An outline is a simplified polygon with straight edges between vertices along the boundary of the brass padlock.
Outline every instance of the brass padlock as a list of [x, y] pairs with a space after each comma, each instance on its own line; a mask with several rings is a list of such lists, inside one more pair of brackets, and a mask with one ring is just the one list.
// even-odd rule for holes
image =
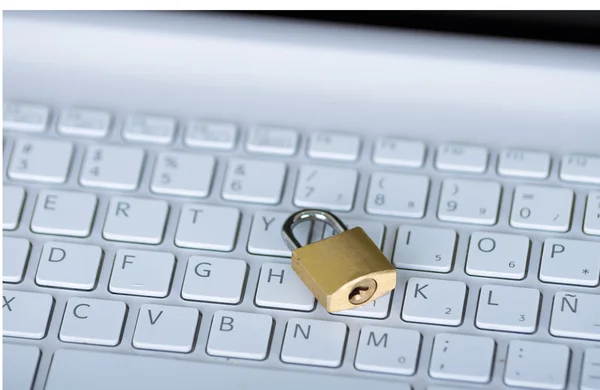
[[[284, 240], [292, 252], [292, 268], [303, 282], [329, 313], [350, 309], [367, 304], [394, 289], [396, 285], [396, 271], [378, 247], [359, 226], [348, 230], [343, 222], [333, 214], [326, 211], [312, 209], [299, 211], [291, 215], [283, 225], [282, 234]], [[302, 247], [293, 234], [293, 228], [302, 221], [323, 221], [331, 226], [337, 234]]]

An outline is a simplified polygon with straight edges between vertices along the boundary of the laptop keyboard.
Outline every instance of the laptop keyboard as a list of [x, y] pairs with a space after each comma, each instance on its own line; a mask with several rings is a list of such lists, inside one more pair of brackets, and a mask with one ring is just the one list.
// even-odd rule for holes
[[[3, 294], [5, 381], [15, 388], [129, 388], [143, 385], [127, 377], [127, 368], [139, 373], [159, 367], [189, 383], [199, 375], [223, 375], [224, 387], [236, 385], [236, 375], [250, 375], [257, 387], [274, 386], [308, 373], [320, 384], [348, 387], [366, 382], [382, 388], [408, 389], [479, 388], [600, 389], [600, 156], [574, 154], [556, 155], [552, 151], [498, 150], [486, 146], [451, 143], [430, 144], [421, 141], [329, 131], [304, 132], [277, 126], [256, 126], [245, 129], [228, 122], [135, 113], [121, 117], [102, 110], [73, 107], [54, 112], [42, 104], [11, 102], [4, 104]], [[293, 272], [280, 232], [285, 219], [295, 207], [333, 209], [351, 227], [361, 225], [399, 271], [397, 290], [364, 307], [334, 314], [324, 312]], [[303, 244], [334, 234], [328, 226], [301, 224], [294, 232]], [[84, 374], [110, 367], [113, 373], [95, 384], [83, 383]], [[214, 361], [225, 367], [209, 368]], [[289, 376], [274, 372], [289, 369]]]

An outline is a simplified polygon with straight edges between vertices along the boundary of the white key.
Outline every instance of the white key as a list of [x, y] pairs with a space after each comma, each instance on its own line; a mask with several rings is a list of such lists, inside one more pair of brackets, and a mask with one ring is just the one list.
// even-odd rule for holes
[[225, 200], [270, 204], [277, 204], [280, 202], [286, 177], [287, 168], [285, 162], [252, 160], [235, 158], [229, 161], [222, 189], [222, 196]]
[[368, 194], [365, 207], [367, 212], [373, 214], [413, 218], [422, 218], [425, 213], [425, 209], [427, 202], [427, 197], [429, 190], [429, 181], [428, 177], [407, 174], [376, 172], [371, 175], [369, 186]]
[[235, 246], [240, 217], [240, 211], [236, 208], [216, 206], [212, 206], [201, 204], [186, 203], [182, 206], [178, 222], [175, 238], [175, 244], [180, 247], [221, 251], [232, 251]]
[[45, 337], [47, 332], [48, 324], [54, 301], [50, 295], [46, 294], [3, 290], [3, 336], [33, 339], [41, 339]]
[[[342, 220], [345, 224], [348, 229], [351, 229], [355, 227], [361, 227], [373, 242], [381, 249], [383, 245], [383, 241], [385, 233], [385, 225], [379, 222], [359, 220], [346, 218], [342, 218]], [[332, 227], [328, 225], [324, 226], [322, 238], [326, 238], [334, 235], [334, 231]]]
[[[283, 224], [290, 214], [285, 212], [258, 211], [254, 214], [247, 247], [248, 252], [255, 254], [271, 256], [290, 257], [291, 253], [289, 249], [282, 239], [281, 232]], [[303, 223], [296, 226], [293, 232], [295, 236], [302, 245], [306, 245], [308, 241], [312, 223]]]
[[534, 389], [554, 389], [559, 390], [564, 389], [567, 381], [570, 352], [569, 348], [565, 345], [545, 343], [529, 341], [514, 340], [509, 343], [508, 355], [504, 375], [504, 382], [509, 386], [533, 388]]
[[25, 190], [21, 187], [7, 185], [3, 185], [3, 201], [2, 199], [3, 207], [3, 230], [15, 230], [19, 225], [22, 210], [25, 197]]
[[439, 146], [437, 150], [435, 165], [438, 170], [447, 171], [454, 171], [472, 173], [482, 173], [486, 171], [488, 159], [488, 149], [484, 147], [455, 144], [450, 143]]
[[175, 118], [165, 116], [161, 116], [141, 114], [133, 114], [127, 117], [123, 130], [123, 137], [127, 140], [137, 142], [143, 142], [157, 144], [167, 144], [171, 143], [174, 137], [177, 124]]
[[539, 277], [541, 281], [552, 283], [568, 284], [586, 286], [597, 286], [600, 281], [600, 261], [599, 257], [600, 249], [600, 242], [547, 238], [544, 243], [542, 254]]
[[162, 298], [167, 296], [169, 292], [175, 264], [175, 258], [172, 253], [124, 249], [120, 249], [116, 254], [108, 287], [111, 292], [118, 294], [145, 296]]
[[140, 149], [127, 148], [108, 146], [90, 146], [86, 151], [79, 179], [82, 186], [103, 188], [119, 190], [132, 191], [138, 187], [145, 155], [144, 151]]
[[19, 180], [36, 181], [47, 183], [64, 183], [67, 179], [71, 163], [72, 155], [74, 150], [73, 144], [69, 142], [40, 139], [32, 140], [20, 139], [15, 142], [12, 155], [8, 169], [8, 176], [13, 179]]
[[358, 179], [358, 174], [356, 170], [351, 168], [341, 168], [310, 165], [303, 165], [300, 170], [294, 197], [294, 204], [299, 207], [314, 208], [322, 208], [331, 210], [348, 211], [352, 210]]
[[600, 184], [600, 156], [569, 154], [571, 155], [565, 155], [562, 159], [560, 169], [560, 179], [567, 181], [578, 182], [596, 184]]
[[57, 124], [57, 128], [58, 132], [67, 135], [79, 136], [93, 138], [102, 138], [106, 137], [109, 131], [111, 123], [111, 113], [101, 110], [77, 107], [71, 107], [66, 109], [62, 110]]
[[600, 295], [592, 294], [576, 293], [565, 291], [555, 293], [550, 324], [550, 333], [555, 336], [582, 339], [586, 339], [600, 341], [600, 312], [598, 309], [600, 306]]
[[121, 338], [125, 315], [127, 311], [127, 306], [122, 302], [97, 299], [83, 298], [70, 298], [67, 303], [64, 314], [59, 334], [59, 339], [64, 342], [112, 346], [119, 345]]
[[383, 319], [387, 317], [389, 313], [391, 299], [392, 293], [387, 293], [381, 297], [365, 305], [351, 309], [336, 312], [335, 315], [349, 316], [353, 317], [372, 318]]
[[419, 226], [403, 225], [398, 230], [394, 249], [393, 262], [394, 266], [398, 268], [436, 272], [450, 272], [453, 264], [455, 252], [457, 236], [456, 232], [450, 229], [434, 228]]
[[60, 242], [51, 241], [44, 244], [40, 258], [35, 280], [38, 285], [52, 287], [81, 290], [92, 290], [96, 285], [99, 270], [103, 255], [103, 251], [99, 246]]
[[488, 225], [492, 225], [496, 224], [501, 193], [501, 185], [495, 182], [457, 179], [445, 179], [443, 182], [437, 216], [441, 221]]
[[194, 343], [199, 320], [199, 314], [197, 309], [186, 307], [179, 307], [151, 304], [144, 304], [140, 308], [132, 341], [133, 348], [142, 349], [186, 353], [192, 351]]
[[402, 310], [401, 316], [404, 321], [451, 326], [459, 326], [462, 322], [467, 289], [466, 284], [462, 282], [434, 279], [416, 278], [412, 278], [407, 281], [404, 303]]
[[296, 130], [284, 128], [261, 126], [259, 127], [253, 127], [249, 130], [246, 148], [249, 152], [258, 153], [291, 156], [295, 154], [297, 150], [299, 140], [299, 136]]
[[346, 161], [354, 161], [358, 159], [360, 148], [360, 140], [358, 136], [348, 134], [324, 131], [311, 134], [308, 147], [307, 153], [310, 158]]
[[527, 269], [530, 247], [530, 241], [528, 237], [524, 236], [508, 234], [485, 232], [476, 232], [471, 235], [469, 245], [465, 271], [468, 275], [519, 280], [525, 277]]
[[211, 156], [207, 156], [183, 153], [161, 152], [158, 156], [155, 165], [151, 185], [151, 190], [156, 193], [180, 196], [195, 197], [203, 198], [208, 196], [210, 192], [215, 166], [215, 158]]
[[130, 242], [135, 242], [149, 244], [158, 244], [162, 241], [169, 208], [168, 203], [164, 201], [139, 198], [115, 196], [111, 198], [107, 212], [103, 230], [103, 237], [108, 240]]
[[429, 371], [430, 376], [434, 378], [481, 383], [486, 383], [490, 380], [495, 351], [495, 343], [492, 338], [458, 334], [440, 333], [435, 338], [430, 362]]
[[295, 273], [289, 264], [273, 263], [266, 263], [262, 265], [255, 298], [255, 303], [257, 306], [282, 309], [304, 311], [311, 311], [315, 306], [315, 298]]
[[373, 148], [373, 160], [376, 164], [397, 166], [417, 168], [422, 166], [425, 160], [426, 146], [424, 142], [391, 137], [379, 137], [376, 141]]
[[197, 256], [191, 256], [188, 261], [182, 288], [181, 296], [186, 300], [236, 304], [241, 301], [243, 289], [247, 271], [247, 264], [243, 260]]
[[3, 129], [7, 130], [29, 132], [42, 132], [46, 130], [46, 127], [50, 117], [50, 109], [46, 106], [39, 104], [20, 102], [5, 102], [3, 110]]
[[347, 326], [343, 323], [317, 320], [302, 318], [291, 318], [287, 324], [281, 354], [281, 360], [286, 363], [310, 365], [314, 366], [337, 367], [341, 365], [342, 359], [344, 353], [347, 330]]
[[354, 366], [359, 370], [404, 375], [412, 375], [416, 372], [417, 362], [421, 341], [421, 334], [415, 330], [393, 328], [367, 325], [361, 329]]
[[551, 162], [550, 153], [512, 149], [506, 149], [499, 153], [498, 168], [498, 174], [505, 176], [543, 179], [547, 178], [549, 174]]
[[32, 390], [40, 357], [40, 350], [36, 347], [28, 345], [19, 345], [3, 343], [3, 388], [13, 390]]
[[31, 230], [36, 233], [80, 237], [86, 237], [90, 235], [96, 211], [97, 201], [96, 195], [88, 193], [81, 193], [68, 191], [48, 190], [43, 190], [38, 193], [34, 212], [31, 223]]
[[[590, 192], [587, 198], [585, 217], [583, 228], [584, 233], [591, 235], [596, 235], [600, 236], [600, 190], [595, 192]], [[6, 193], [6, 186], [5, 188], [5, 195]]]
[[29, 241], [23, 238], [9, 237], [3, 237], [2, 256], [2, 260], [3, 282], [8, 283], [20, 283], [23, 279], [28, 258], [31, 247]]
[[481, 287], [475, 325], [479, 328], [491, 330], [521, 333], [534, 333], [537, 326], [541, 295], [538, 289], [503, 286], [485, 285]]
[[273, 318], [264, 314], [247, 313], [219, 310], [214, 314], [206, 350], [209, 355], [256, 360], [263, 360], [267, 357], [273, 324]]
[[523, 229], [553, 231], [558, 232], [565, 232], [569, 230], [571, 221], [571, 216], [573, 205], [573, 191], [565, 188], [538, 186], [520, 185], [515, 189], [510, 220], [511, 226]]
[[581, 390], [596, 390], [600, 389], [600, 348], [589, 348], [585, 350], [583, 366], [581, 377]]
[[188, 123], [188, 125], [184, 142], [188, 145], [186, 146], [225, 150], [230, 150], [234, 148], [236, 143], [238, 130], [236, 125], [231, 123], [223, 122], [199, 120], [193, 120]]

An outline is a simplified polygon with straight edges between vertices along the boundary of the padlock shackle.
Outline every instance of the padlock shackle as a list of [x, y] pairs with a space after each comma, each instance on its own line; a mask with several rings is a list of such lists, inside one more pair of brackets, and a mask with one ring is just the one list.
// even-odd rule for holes
[[298, 249], [302, 246], [293, 234], [293, 230], [295, 226], [302, 222], [309, 221], [320, 221], [325, 223], [332, 227], [337, 234], [348, 230], [345, 224], [336, 216], [334, 214], [324, 210], [314, 209], [304, 209], [291, 214], [282, 226], [282, 238], [291, 251]]

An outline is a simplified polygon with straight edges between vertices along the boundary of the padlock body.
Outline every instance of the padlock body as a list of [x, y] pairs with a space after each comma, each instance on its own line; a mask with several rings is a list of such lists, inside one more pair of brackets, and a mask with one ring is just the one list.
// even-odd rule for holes
[[292, 267], [299, 277], [328, 312], [334, 312], [351, 309], [357, 306], [349, 301], [349, 297], [354, 288], [364, 279], [372, 278], [376, 281], [377, 287], [372, 297], [359, 306], [365, 305], [394, 289], [396, 285], [396, 270], [362, 228], [357, 227], [292, 251]]

